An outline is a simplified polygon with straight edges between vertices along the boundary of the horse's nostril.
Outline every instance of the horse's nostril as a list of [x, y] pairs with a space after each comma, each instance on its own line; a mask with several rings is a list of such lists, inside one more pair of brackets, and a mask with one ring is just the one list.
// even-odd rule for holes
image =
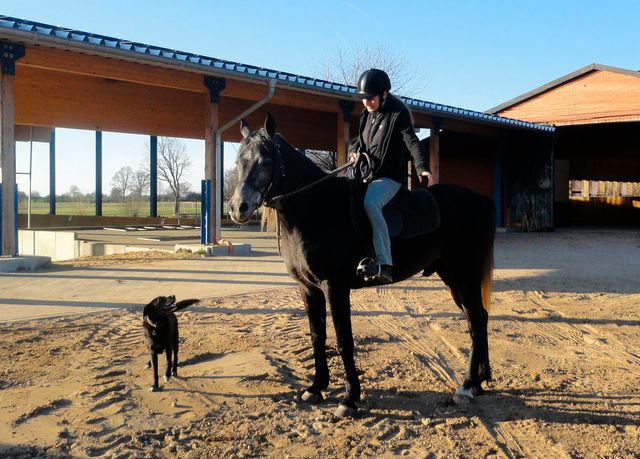
[[246, 202], [242, 202], [239, 208], [239, 212], [244, 213], [248, 208], [249, 207], [247, 203]]

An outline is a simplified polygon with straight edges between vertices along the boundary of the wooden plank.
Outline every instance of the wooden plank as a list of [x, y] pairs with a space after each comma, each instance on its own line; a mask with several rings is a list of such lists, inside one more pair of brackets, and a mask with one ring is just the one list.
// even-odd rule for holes
[[202, 94], [118, 81], [100, 79], [66, 73], [19, 67], [16, 71], [16, 123], [25, 124], [144, 134], [150, 134], [194, 138], [202, 138], [203, 113]]
[[203, 84], [202, 74], [185, 70], [180, 71], [146, 64], [132, 62], [122, 59], [110, 58], [99, 56], [35, 45], [27, 45], [25, 55], [17, 64], [17, 67], [28, 67], [41, 69], [52, 70], [80, 75], [117, 80], [189, 91], [204, 93], [206, 89]]
[[17, 255], [17, 243], [15, 231], [16, 219], [15, 206], [16, 162], [14, 132], [14, 76], [1, 71], [0, 76], [0, 166], [2, 170], [2, 210], [1, 221], [2, 229], [1, 256], [12, 256]]
[[588, 124], [611, 122], [640, 121], [640, 77], [600, 70], [588, 74], [547, 91], [499, 113], [500, 115], [534, 122], [561, 125]]
[[[187, 67], [177, 70], [158, 65], [143, 64], [122, 59], [111, 58], [33, 45], [28, 45], [25, 57], [18, 62], [17, 67], [50, 70], [101, 79], [106, 79], [200, 93], [206, 93], [207, 89], [202, 82], [206, 72]], [[272, 103], [289, 106], [337, 113], [339, 109], [336, 102], [339, 96], [313, 94], [311, 90], [307, 92], [288, 88], [284, 82], [276, 85], [276, 90]], [[227, 83], [224, 96], [256, 101], [264, 97], [267, 92], [267, 81], [254, 82], [226, 77]]]
[[[40, 126], [50, 126], [200, 139], [204, 139], [205, 105], [202, 101], [206, 94], [112, 80], [100, 79], [86, 76], [25, 67], [17, 68], [16, 86], [16, 123]], [[279, 131], [291, 133], [288, 139], [299, 147], [333, 150], [335, 146], [337, 114], [270, 103], [248, 118], [255, 120], [254, 126], [262, 125], [266, 112], [270, 111], [277, 115]], [[227, 97], [224, 90], [221, 97], [219, 117], [222, 125], [251, 105], [254, 101]], [[231, 128], [224, 133], [224, 141], [239, 141], [239, 129]]]

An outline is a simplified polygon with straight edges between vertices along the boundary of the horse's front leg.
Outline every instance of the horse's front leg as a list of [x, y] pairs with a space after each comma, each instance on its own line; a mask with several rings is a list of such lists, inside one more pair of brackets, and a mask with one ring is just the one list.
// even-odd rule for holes
[[346, 375], [346, 396], [341, 400], [340, 405], [335, 412], [336, 416], [341, 417], [354, 416], [357, 410], [356, 402], [360, 400], [360, 383], [358, 377], [354, 359], [354, 345], [351, 322], [350, 307], [350, 289], [346, 286], [340, 285], [338, 286], [330, 284], [327, 289], [326, 295], [330, 305], [333, 320], [337, 339], [338, 349], [342, 358]]
[[327, 388], [329, 383], [329, 375], [326, 352], [326, 302], [324, 293], [316, 287], [311, 287], [300, 284], [299, 287], [306, 309], [309, 323], [313, 349], [315, 365], [315, 373], [312, 385], [302, 394], [301, 399], [306, 402], [314, 404], [322, 401], [323, 397], [321, 392]]

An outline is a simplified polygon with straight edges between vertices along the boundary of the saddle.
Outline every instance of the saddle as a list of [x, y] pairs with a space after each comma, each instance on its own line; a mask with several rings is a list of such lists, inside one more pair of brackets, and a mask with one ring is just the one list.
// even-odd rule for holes
[[[390, 239], [403, 239], [435, 231], [440, 226], [440, 214], [438, 206], [431, 192], [424, 188], [419, 188], [411, 191], [403, 186], [382, 210], [388, 228]], [[357, 234], [366, 240], [371, 240], [372, 234], [371, 225], [364, 209], [364, 198], [368, 185], [358, 180], [352, 180], [351, 205], [352, 224]]]

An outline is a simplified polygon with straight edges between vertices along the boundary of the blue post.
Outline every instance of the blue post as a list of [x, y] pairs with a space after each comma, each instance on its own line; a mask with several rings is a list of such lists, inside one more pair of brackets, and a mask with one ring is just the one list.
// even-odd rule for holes
[[201, 238], [200, 240], [201, 244], [207, 245], [210, 243], [209, 236], [210, 215], [209, 214], [211, 194], [211, 180], [202, 180], [201, 183]]
[[14, 201], [15, 223], [15, 251], [13, 255], [17, 256], [19, 252], [18, 244], [19, 246], [18, 233], [18, 186], [16, 183], [15, 186]]
[[150, 205], [150, 217], [158, 217], [157, 208], [157, 136], [150, 136]]
[[96, 141], [95, 146], [96, 169], [95, 184], [95, 216], [102, 216], [102, 131], [96, 131], [95, 134]]
[[55, 139], [55, 129], [52, 129], [50, 139], [49, 163], [50, 169], [50, 181], [49, 204], [49, 212], [52, 216], [56, 214], [56, 192], [55, 169], [55, 154], [56, 150]]

